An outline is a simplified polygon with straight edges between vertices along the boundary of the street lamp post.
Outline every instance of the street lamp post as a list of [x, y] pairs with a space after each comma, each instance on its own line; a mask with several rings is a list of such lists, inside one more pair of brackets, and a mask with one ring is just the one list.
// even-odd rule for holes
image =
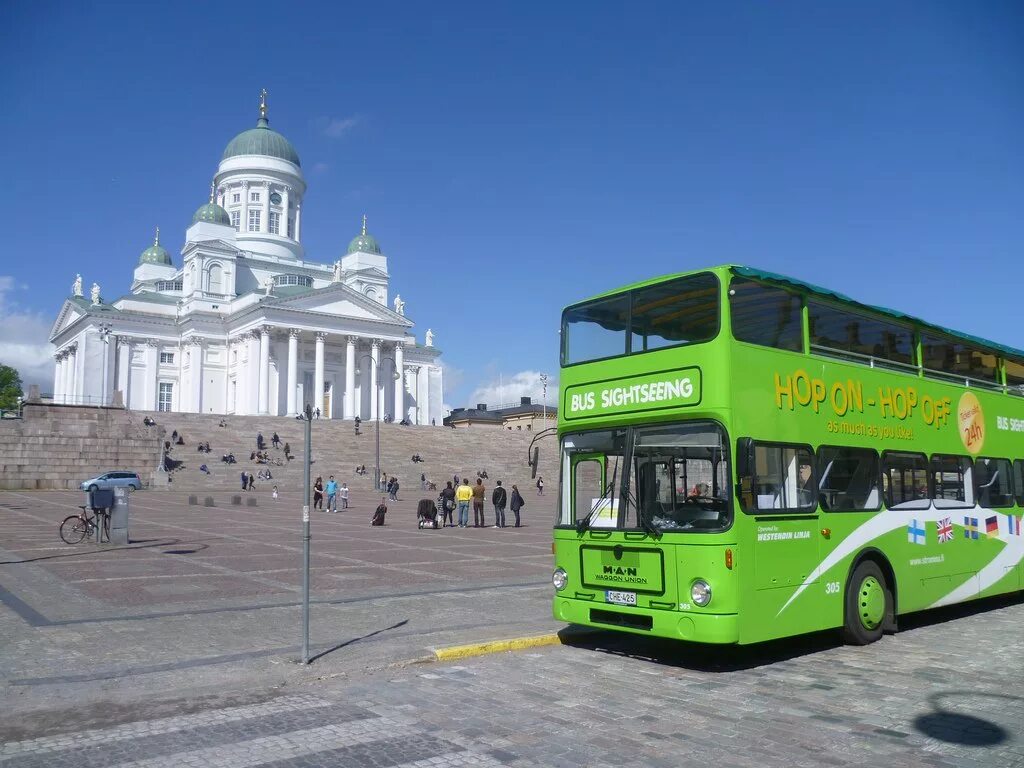
[[303, 607], [302, 615], [303, 627], [302, 662], [306, 665], [310, 664], [309, 645], [309, 609], [310, 571], [310, 497], [311, 451], [311, 436], [312, 406], [308, 403], [305, 408], [304, 484], [304, 502], [302, 514], [303, 526], [303, 580], [302, 585]]
[[[380, 414], [384, 391], [373, 393], [376, 401], [376, 411], [373, 415], [376, 421], [375, 428], [375, 475], [374, 486], [378, 491], [382, 490], [380, 484], [380, 440], [381, 418]], [[375, 360], [371, 354], [365, 353], [358, 358], [359, 365], [365, 358], [370, 361], [371, 366], [375, 366], [376, 380], [379, 388], [381, 364], [389, 360], [396, 368], [394, 376], [395, 381], [400, 378], [400, 374], [397, 370], [397, 365], [391, 357], [381, 357]], [[357, 377], [361, 375], [361, 371], [357, 368], [355, 372]]]
[[544, 428], [546, 428], [546, 408], [547, 388], [548, 376], [546, 373], [542, 373], [539, 378], [542, 384], [543, 400], [542, 412]]

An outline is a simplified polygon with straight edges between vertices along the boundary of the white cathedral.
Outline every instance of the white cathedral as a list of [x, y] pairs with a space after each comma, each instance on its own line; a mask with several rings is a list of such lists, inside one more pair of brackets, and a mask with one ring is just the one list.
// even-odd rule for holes
[[306, 187], [298, 155], [289, 140], [269, 127], [264, 91], [256, 127], [238, 134], [226, 147], [213, 182], [209, 201], [195, 212], [181, 252], [183, 263], [179, 268], [159, 240], [141, 253], [129, 294], [107, 303], [95, 282], [88, 296], [83, 295], [81, 275], [76, 278], [49, 336], [55, 348], [54, 402], [78, 404], [109, 404], [118, 390], [125, 406], [132, 409], [224, 414], [297, 415], [308, 404], [325, 418], [373, 420], [387, 418], [429, 426], [442, 415], [442, 372], [430, 329], [419, 344], [398, 294], [390, 305], [388, 260], [366, 228], [350, 242], [346, 255], [331, 265], [306, 260], [302, 241], [302, 204]]

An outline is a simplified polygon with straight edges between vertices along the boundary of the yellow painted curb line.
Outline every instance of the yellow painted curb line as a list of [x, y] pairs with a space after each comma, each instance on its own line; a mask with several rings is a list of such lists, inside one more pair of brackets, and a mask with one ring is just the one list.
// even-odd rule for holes
[[562, 644], [562, 638], [556, 633], [546, 634], [546, 635], [523, 637], [435, 649], [432, 650], [437, 661], [449, 661], [463, 659], [475, 656]]

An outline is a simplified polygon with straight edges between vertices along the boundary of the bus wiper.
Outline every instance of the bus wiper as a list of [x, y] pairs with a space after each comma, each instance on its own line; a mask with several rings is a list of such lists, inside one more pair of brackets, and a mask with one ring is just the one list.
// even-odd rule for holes
[[601, 509], [606, 498], [609, 498], [609, 504], [614, 508], [614, 491], [617, 474], [618, 460], [616, 460], [612, 478], [608, 485], [603, 489], [602, 494], [586, 517], [577, 521], [576, 526], [577, 533], [581, 534], [590, 528], [591, 521], [599, 509]]
[[662, 535], [662, 531], [643, 511], [640, 506], [638, 499], [629, 488], [626, 492], [628, 494], [627, 503], [633, 503], [637, 510], [638, 526], [646, 533], [653, 538], [658, 538]]

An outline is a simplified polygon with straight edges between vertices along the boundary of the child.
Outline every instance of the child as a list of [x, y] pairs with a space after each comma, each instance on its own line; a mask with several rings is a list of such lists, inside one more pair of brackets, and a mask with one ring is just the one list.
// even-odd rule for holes
[[278, 488], [275, 484], [275, 486], [273, 486], [272, 494], [272, 498], [276, 500], [277, 498], [278, 500]]

